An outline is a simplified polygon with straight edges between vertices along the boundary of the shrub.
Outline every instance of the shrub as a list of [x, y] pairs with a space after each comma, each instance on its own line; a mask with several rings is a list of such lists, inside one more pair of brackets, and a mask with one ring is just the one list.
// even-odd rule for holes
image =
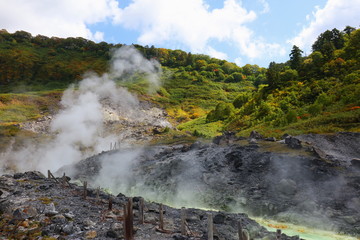
[[242, 93], [238, 95], [234, 101], [233, 104], [235, 108], [241, 108], [244, 104], [248, 102], [250, 98], [250, 95], [246, 93]]
[[285, 116], [286, 120], [288, 124], [291, 123], [296, 122], [297, 120], [297, 113], [293, 110], [289, 110], [287, 114]]
[[215, 110], [210, 111], [207, 116], [206, 120], [207, 122], [211, 122], [220, 120], [224, 120], [230, 117], [231, 115], [234, 111], [232, 104], [226, 103], [220, 103], [216, 106]]
[[317, 115], [321, 112], [323, 107], [322, 105], [318, 103], [313, 103], [315, 104], [310, 105], [308, 109], [308, 111], [312, 116], [316, 116]]
[[330, 96], [325, 93], [320, 94], [317, 98], [316, 103], [317, 103], [324, 106], [330, 105], [333, 101], [333, 97]]
[[256, 113], [256, 117], [257, 119], [261, 119], [265, 117], [270, 114], [271, 110], [271, 108], [269, 104], [263, 101], [262, 101], [257, 109]]
[[160, 95], [167, 98], [171, 96], [170, 95], [166, 90], [165, 88], [161, 87], [159, 87], [161, 88], [157, 91], [159, 95]]

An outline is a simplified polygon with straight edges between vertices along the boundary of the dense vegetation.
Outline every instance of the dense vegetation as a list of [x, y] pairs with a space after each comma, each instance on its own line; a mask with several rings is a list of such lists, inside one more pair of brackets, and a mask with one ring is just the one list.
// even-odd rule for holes
[[[360, 131], [360, 30], [348, 27], [341, 31], [335, 29], [326, 31], [320, 35], [312, 47], [313, 52], [308, 56], [304, 56], [300, 48], [294, 46], [289, 56], [289, 61], [282, 63], [271, 62], [268, 69], [248, 64], [242, 67], [230, 62], [213, 58], [206, 55], [186, 53], [185, 51], [134, 45], [146, 58], [159, 60], [163, 68], [162, 87], [153, 96], [147, 93], [141, 80], [125, 84], [128, 88], [138, 93], [142, 97], [158, 103], [166, 108], [174, 123], [179, 124], [178, 128], [198, 136], [213, 136], [225, 130], [233, 130], [245, 135], [251, 130], [256, 129], [266, 135], [278, 136], [285, 132], [295, 134], [313, 132]], [[114, 45], [103, 42], [97, 44], [82, 38], [50, 38], [38, 35], [34, 37], [27, 32], [19, 31], [11, 34], [3, 30], [0, 34], [0, 114], [0, 127], [4, 128], [46, 114], [55, 108], [53, 102], [59, 98], [59, 93], [69, 84], [79, 81], [85, 72], [91, 70], [100, 74], [107, 71], [112, 49], [122, 46], [121, 44]], [[52, 100], [46, 102], [47, 97]]]

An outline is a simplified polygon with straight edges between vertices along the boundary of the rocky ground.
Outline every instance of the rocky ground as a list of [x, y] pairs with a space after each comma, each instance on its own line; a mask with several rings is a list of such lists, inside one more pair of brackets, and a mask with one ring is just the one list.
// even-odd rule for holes
[[[147, 142], [154, 137], [154, 133], [158, 133], [164, 130], [166, 127], [171, 128], [172, 126], [167, 119], [167, 115], [166, 111], [147, 101], [140, 101], [136, 109], [129, 109], [115, 104], [107, 98], [101, 100], [102, 107], [103, 121], [105, 131], [104, 135], [110, 134], [117, 136], [117, 141], [122, 143]], [[44, 135], [55, 134], [51, 129], [51, 124], [54, 118], [56, 118], [56, 113], [54, 113], [40, 118], [34, 121], [25, 122], [20, 125], [20, 128], [31, 132]]]
[[[91, 184], [105, 186], [110, 183], [107, 187], [113, 191], [131, 194], [140, 194], [145, 197], [179, 206], [198, 206], [227, 211], [246, 212], [254, 216], [269, 217], [280, 221], [313, 226], [360, 237], [360, 169], [358, 164], [360, 133], [340, 133], [334, 136], [308, 136], [294, 137], [288, 136], [282, 141], [274, 142], [275, 139], [263, 139], [255, 134], [248, 139], [238, 139], [231, 134], [217, 138], [211, 144], [198, 142], [191, 145], [156, 146], [139, 149], [125, 149], [103, 153], [85, 160], [76, 165], [63, 168], [59, 172], [72, 172], [72, 176], [76, 179], [88, 180]], [[337, 149], [333, 139], [347, 143], [341, 149]], [[346, 150], [347, 155], [340, 154]], [[120, 171], [110, 171], [116, 168]]]
[[[39, 172], [25, 172], [12, 175], [4, 175], [0, 177], [0, 239], [124, 239], [124, 206], [129, 200], [123, 195], [113, 196], [99, 190], [87, 188], [85, 197], [83, 187], [68, 182], [69, 177], [57, 178], [47, 178]], [[208, 239], [208, 217], [213, 215], [214, 233], [214, 239], [238, 239], [238, 222], [240, 221], [246, 235], [250, 234], [251, 239], [276, 239], [276, 234], [267, 231], [244, 214], [227, 214], [219, 212], [190, 209], [185, 209], [186, 221], [185, 231], [181, 235], [181, 214], [179, 209], [163, 206], [163, 228], [160, 227], [160, 208], [159, 204], [148, 202], [144, 203], [144, 224], [139, 224], [139, 204], [140, 198], [133, 198], [133, 233], [135, 239], [155, 239], [159, 240], [166, 239], [184, 240], [189, 239]], [[282, 233], [281, 240], [299, 239], [296, 237], [288, 237]], [[108, 202], [111, 197], [111, 203]]]

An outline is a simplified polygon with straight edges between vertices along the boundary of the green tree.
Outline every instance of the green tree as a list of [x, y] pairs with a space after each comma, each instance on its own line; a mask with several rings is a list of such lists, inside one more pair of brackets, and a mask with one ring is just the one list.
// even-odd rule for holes
[[289, 53], [290, 59], [290, 67], [293, 69], [297, 70], [299, 67], [301, 63], [302, 54], [303, 52], [300, 48], [295, 45], [294, 45], [292, 49], [290, 55]]
[[290, 84], [291, 82], [299, 80], [298, 79], [298, 72], [296, 70], [292, 69], [286, 69], [286, 70], [280, 73], [280, 81], [284, 87]]
[[331, 59], [333, 55], [333, 51], [336, 49], [340, 49], [344, 47], [345, 40], [343, 35], [338, 29], [334, 28], [332, 31], [328, 30], [320, 34], [316, 41], [315, 42], [312, 46], [312, 50], [321, 52], [323, 55], [327, 60]]
[[284, 64], [279, 64], [274, 62], [270, 62], [269, 66], [266, 73], [266, 76], [270, 89], [273, 89], [281, 87], [281, 83], [280, 74], [283, 70], [284, 68]]
[[222, 69], [225, 73], [230, 74], [234, 72], [238, 67], [237, 68], [236, 64], [228, 62], [226, 62], [222, 65]]
[[346, 26], [343, 31], [345, 34], [350, 35], [354, 30], [355, 32], [356, 28], [350, 26]]
[[347, 59], [356, 59], [359, 65], [360, 53], [360, 29], [357, 29], [350, 34], [350, 37], [345, 47], [345, 55]]

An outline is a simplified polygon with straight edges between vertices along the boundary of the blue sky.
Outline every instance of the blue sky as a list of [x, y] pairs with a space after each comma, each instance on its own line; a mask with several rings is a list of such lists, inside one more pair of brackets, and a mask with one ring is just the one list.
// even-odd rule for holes
[[211, 56], [237, 63], [240, 66], [250, 63], [265, 67], [272, 61], [283, 62], [288, 60], [291, 48], [295, 44], [301, 48], [308, 55], [311, 51], [311, 46], [318, 35], [328, 29], [337, 28], [341, 30], [348, 25], [359, 28], [360, 18], [360, 0], [219, 0], [70, 0], [60, 0], [56, 1], [40, 0], [0, 0], [0, 29], [7, 29], [10, 33], [21, 29], [30, 32], [34, 35], [40, 34], [48, 36], [69, 37], [84, 37], [98, 42], [103, 41], [111, 43], [139, 44], [174, 49], [180, 49], [187, 52], [207, 54]]

